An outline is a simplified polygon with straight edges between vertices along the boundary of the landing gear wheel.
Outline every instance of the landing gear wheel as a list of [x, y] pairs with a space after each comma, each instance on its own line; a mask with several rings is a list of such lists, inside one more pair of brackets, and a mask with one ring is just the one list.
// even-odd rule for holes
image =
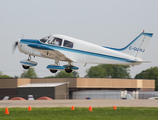
[[50, 72], [55, 73], [59, 70], [54, 70], [50, 69]]
[[23, 68], [25, 69], [29, 69], [31, 67], [29, 66], [22, 65]]
[[72, 69], [66, 69], [65, 70], [67, 73], [71, 73], [72, 71]]

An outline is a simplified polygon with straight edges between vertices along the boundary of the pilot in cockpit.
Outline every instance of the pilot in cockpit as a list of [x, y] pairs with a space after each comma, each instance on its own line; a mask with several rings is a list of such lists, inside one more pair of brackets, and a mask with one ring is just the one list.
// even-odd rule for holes
[[59, 39], [56, 38], [52, 41], [54, 41], [53, 44], [57, 46], [59, 46]]

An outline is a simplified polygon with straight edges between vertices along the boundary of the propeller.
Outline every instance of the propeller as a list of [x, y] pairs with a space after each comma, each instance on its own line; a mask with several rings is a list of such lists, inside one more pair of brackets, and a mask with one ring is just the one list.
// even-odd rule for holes
[[13, 54], [14, 52], [17, 47], [18, 43], [18, 41], [16, 41], [13, 45]]
[[[13, 48], [12, 53], [14, 53], [16, 48], [17, 48], [18, 44], [18, 41], [15, 41], [12, 48]], [[24, 34], [23, 32], [20, 39], [24, 39]]]

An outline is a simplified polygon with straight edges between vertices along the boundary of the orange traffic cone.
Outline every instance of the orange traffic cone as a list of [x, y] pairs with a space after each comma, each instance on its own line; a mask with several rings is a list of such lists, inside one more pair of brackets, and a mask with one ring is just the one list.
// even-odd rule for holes
[[113, 109], [116, 110], [116, 106], [114, 106]]
[[28, 111], [31, 111], [32, 110], [30, 105], [28, 108]]
[[9, 112], [8, 108], [5, 108], [5, 114], [9, 114]]
[[72, 105], [71, 110], [74, 110], [74, 106], [73, 107]]
[[89, 107], [89, 111], [92, 111], [92, 107], [90, 105]]

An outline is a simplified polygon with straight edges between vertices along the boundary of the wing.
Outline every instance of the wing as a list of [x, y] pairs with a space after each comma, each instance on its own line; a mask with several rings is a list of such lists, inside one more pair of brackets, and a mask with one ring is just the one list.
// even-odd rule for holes
[[41, 53], [42, 56], [46, 58], [56, 59], [56, 58], [60, 60], [61, 61], [68, 61], [73, 62], [73, 60], [72, 60], [67, 57], [62, 53], [56, 49], [55, 48], [60, 46], [49, 45], [47, 44], [28, 44], [28, 46]]

